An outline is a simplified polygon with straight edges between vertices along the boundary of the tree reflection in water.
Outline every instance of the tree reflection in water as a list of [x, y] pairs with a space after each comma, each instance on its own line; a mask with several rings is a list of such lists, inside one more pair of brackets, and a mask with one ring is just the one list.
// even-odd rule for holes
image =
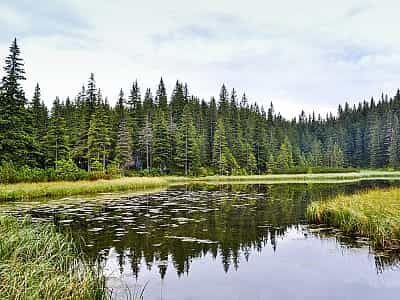
[[[385, 186], [393, 184], [385, 181], [375, 182], [366, 182], [331, 184], [300, 184], [244, 185], [240, 184], [228, 185], [190, 185], [172, 188], [162, 192], [139, 196], [110, 198], [101, 201], [85, 200], [77, 202], [49, 204], [17, 211], [20, 215], [30, 213], [35, 218], [42, 218], [53, 220], [63, 228], [71, 232], [74, 237], [85, 241], [85, 251], [90, 259], [104, 263], [113, 251], [117, 255], [120, 273], [124, 273], [124, 267], [129, 266], [134, 276], [138, 277], [141, 268], [146, 267], [150, 270], [156, 266], [163, 279], [171, 262], [179, 276], [190, 271], [191, 262], [195, 259], [210, 255], [215, 259], [219, 256], [225, 273], [233, 267], [237, 271], [242, 257], [247, 262], [251, 254], [259, 252], [265, 247], [270, 247], [276, 252], [279, 248], [279, 240], [284, 239], [287, 231], [293, 229], [303, 231], [305, 209], [310, 202], [323, 200], [341, 193], [349, 193], [378, 186]], [[376, 260], [377, 269], [384, 267], [386, 261], [395, 262], [389, 258], [380, 256]]]

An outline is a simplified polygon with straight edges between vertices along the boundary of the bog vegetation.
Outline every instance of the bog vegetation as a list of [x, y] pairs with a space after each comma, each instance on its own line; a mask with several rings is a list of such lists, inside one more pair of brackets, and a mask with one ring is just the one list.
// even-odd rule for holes
[[[176, 179], [172, 177], [126, 177], [117, 179], [107, 180], [66, 182], [19, 183], [15, 184], [0, 184], [0, 202], [5, 201], [15, 201], [28, 200], [38, 198], [54, 198], [75, 195], [103, 193], [107, 193], [121, 191], [142, 191], [156, 188], [167, 187], [169, 183]], [[179, 179], [183, 182], [184, 182], [184, 179]]]
[[121, 89], [118, 99], [108, 99], [102, 96], [101, 89], [97, 87], [94, 74], [90, 75], [89, 80], [73, 98], [54, 99], [50, 112], [42, 99], [39, 84], [35, 86], [33, 99], [27, 99], [21, 84], [25, 77], [24, 63], [16, 40], [11, 43], [10, 52], [5, 61], [4, 72], [0, 85], [0, 182], [70, 180], [109, 178], [135, 171], [136, 175], [158, 174], [201, 175], [238, 175], [317, 170], [351, 168], [398, 168], [400, 163], [400, 92], [392, 98], [383, 95], [379, 101], [372, 99], [351, 108], [348, 104], [339, 107], [337, 115], [322, 116], [313, 114], [306, 116], [304, 112], [292, 120], [286, 120], [279, 113], [275, 113], [273, 105], [265, 108], [248, 99], [244, 93], [240, 98], [234, 88], [230, 92], [223, 84], [218, 99], [212, 98], [208, 101], [191, 94], [187, 84], [177, 81], [169, 98], [162, 78], [154, 94], [148, 87], [142, 95], [137, 79], [133, 81], [132, 88], [127, 95]]
[[0, 216], [0, 299], [109, 299], [109, 294], [105, 287], [103, 276], [94, 269], [82, 263], [79, 249], [63, 235], [57, 232], [54, 227], [42, 225], [32, 225], [28, 216], [23, 222], [19, 222], [16, 218], [8, 216]]
[[391, 248], [400, 246], [400, 189], [394, 188], [385, 190], [374, 190], [358, 194], [347, 196], [339, 196], [329, 201], [314, 202], [307, 208], [307, 217], [310, 222], [335, 226], [349, 234], [353, 234], [369, 237], [376, 248]]

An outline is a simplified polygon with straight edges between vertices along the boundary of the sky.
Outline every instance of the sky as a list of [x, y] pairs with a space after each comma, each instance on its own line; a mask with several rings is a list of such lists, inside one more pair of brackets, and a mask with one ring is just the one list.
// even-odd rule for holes
[[207, 100], [212, 96], [218, 96], [221, 85], [225, 84], [230, 91], [234, 87], [239, 95], [245, 93], [251, 101], [267, 107], [272, 100], [276, 110], [288, 118], [298, 115], [303, 108], [307, 112], [315, 111], [324, 114], [329, 111], [336, 112], [338, 105], [345, 102], [356, 103], [386, 93], [392, 96], [400, 86], [400, 20], [399, 16], [400, 2], [389, 0], [288, 1], [250, 0], [245, 1], [219, 0], [186, 1], [88, 0], [0, 0], [0, 57], [2, 66], [11, 42], [17, 36], [25, 63], [27, 78], [24, 87], [28, 97], [32, 96], [35, 84], [39, 82], [45, 102], [49, 106], [57, 95], [62, 99], [76, 96], [82, 85], [86, 85], [91, 71], [95, 74], [97, 85], [113, 104], [121, 88], [128, 94], [133, 81], [137, 79], [144, 95], [145, 88], [151, 88], [154, 92], [162, 75], [170, 95], [176, 80], [187, 82], [191, 93]]

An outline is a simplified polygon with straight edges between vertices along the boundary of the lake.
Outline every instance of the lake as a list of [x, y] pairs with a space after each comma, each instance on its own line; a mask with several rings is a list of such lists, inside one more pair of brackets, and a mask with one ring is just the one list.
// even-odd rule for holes
[[1, 210], [20, 217], [30, 214], [35, 222], [53, 222], [82, 243], [89, 262], [101, 264], [115, 299], [126, 299], [143, 292], [145, 300], [155, 299], [176, 300], [223, 299], [399, 299], [400, 285], [399, 255], [395, 252], [375, 253], [362, 238], [345, 236], [333, 228], [308, 226], [305, 221], [305, 209], [311, 201], [324, 201], [340, 193], [349, 194], [364, 190], [395, 185], [400, 183], [385, 181], [361, 181], [342, 183], [276, 184], [191, 185], [171, 187], [164, 191], [142, 194], [103, 194], [95, 197], [75, 198], [33, 203], [14, 203], [1, 206]]

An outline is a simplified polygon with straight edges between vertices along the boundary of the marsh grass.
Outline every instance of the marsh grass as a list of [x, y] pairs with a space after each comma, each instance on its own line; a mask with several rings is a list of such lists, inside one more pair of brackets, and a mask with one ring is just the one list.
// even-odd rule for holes
[[157, 188], [166, 188], [171, 185], [177, 185], [189, 183], [215, 184], [254, 183], [258, 184], [311, 182], [316, 183], [321, 182], [326, 183], [331, 182], [333, 183], [347, 181], [353, 181], [367, 179], [400, 179], [400, 172], [386, 171], [360, 171], [362, 172], [340, 173], [304, 174], [282, 174], [260, 175], [238, 176], [217, 176], [195, 177], [166, 176], [164, 177], [126, 177], [115, 179], [106, 180], [102, 179], [93, 181], [64, 181], [33, 183], [0, 184], [0, 202], [9, 201], [21, 201], [42, 198], [58, 198], [75, 195], [91, 194], [124, 191], [144, 191]]
[[334, 199], [323, 202], [313, 202], [307, 209], [307, 218], [310, 223], [325, 224], [337, 227], [345, 233], [358, 235], [368, 237], [371, 241], [374, 247], [380, 249], [392, 249], [400, 247], [400, 188], [392, 188], [386, 189], [373, 190], [349, 196], [338, 196]]
[[373, 179], [400, 179], [400, 171], [382, 171], [364, 170], [359, 172], [333, 173], [324, 173], [290, 174], [275, 174], [259, 175], [237, 176], [210, 176], [202, 177], [194, 179], [195, 181], [218, 182], [272, 182], [276, 181], [283, 182], [313, 181], [318, 180], [318, 181], [339, 180], [350, 180]]
[[31, 224], [29, 216], [22, 222], [13, 217], [0, 215], [0, 299], [110, 299], [103, 277], [96, 268], [89, 267], [79, 259], [80, 255], [78, 247], [67, 239], [64, 235], [56, 231], [55, 226]]
[[29, 183], [7, 184], [0, 185], [0, 201], [17, 201], [50, 197], [48, 198], [62, 197], [83, 194], [88, 194], [103, 193], [121, 191], [132, 191], [149, 189], [168, 186], [169, 180], [173, 181], [177, 179], [174, 178], [168, 179], [168, 177], [125, 177], [123, 178], [108, 180], [84, 181], [67, 182], [69, 181], [57, 182]]

